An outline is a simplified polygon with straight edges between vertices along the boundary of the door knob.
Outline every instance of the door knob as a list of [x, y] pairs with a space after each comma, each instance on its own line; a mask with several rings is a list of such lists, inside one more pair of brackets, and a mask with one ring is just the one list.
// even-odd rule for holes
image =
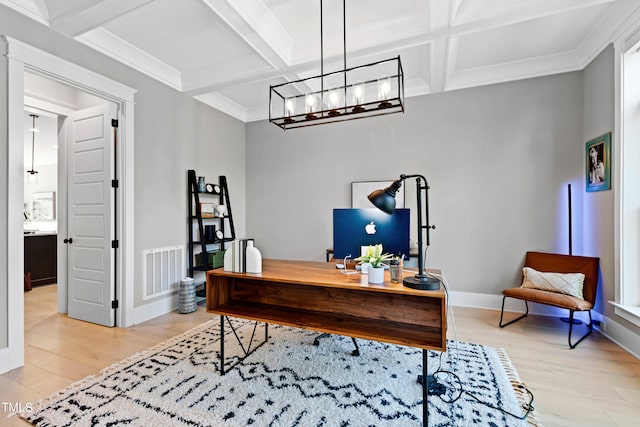
[[72, 244], [72, 238], [66, 238], [62, 241], [66, 244], [69, 243], [67, 244]]

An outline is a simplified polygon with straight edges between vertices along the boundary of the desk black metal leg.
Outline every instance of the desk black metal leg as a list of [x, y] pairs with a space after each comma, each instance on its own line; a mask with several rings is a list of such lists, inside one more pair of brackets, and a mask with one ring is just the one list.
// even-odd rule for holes
[[224, 343], [225, 339], [224, 334], [224, 315], [221, 315], [220, 318], [220, 370], [220, 374], [223, 375], [225, 374], [224, 365]]
[[428, 374], [428, 350], [423, 349], [423, 368], [422, 383], [423, 405], [423, 427], [428, 427], [428, 404], [427, 400], [428, 392], [428, 385], [429, 381]]

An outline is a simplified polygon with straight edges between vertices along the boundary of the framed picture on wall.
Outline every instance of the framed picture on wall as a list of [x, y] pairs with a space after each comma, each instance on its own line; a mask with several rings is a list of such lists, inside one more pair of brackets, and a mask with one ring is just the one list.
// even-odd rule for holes
[[590, 140], [586, 144], [586, 166], [585, 170], [586, 174], [585, 179], [587, 192], [591, 192], [607, 190], [611, 189], [611, 132]]
[[33, 220], [55, 220], [55, 192], [51, 191], [47, 192], [36, 192], [32, 193], [32, 204]]
[[[376, 181], [356, 182], [352, 182], [352, 208], [375, 208], [373, 204], [368, 199], [368, 195], [372, 192], [379, 189], [384, 189], [393, 183], [392, 179], [391, 181]], [[404, 186], [402, 186], [396, 195], [396, 208], [405, 208], [404, 195]]]

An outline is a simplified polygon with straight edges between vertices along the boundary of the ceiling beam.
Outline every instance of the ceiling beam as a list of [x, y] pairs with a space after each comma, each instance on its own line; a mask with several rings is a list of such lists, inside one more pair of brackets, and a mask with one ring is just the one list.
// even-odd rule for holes
[[[430, 69], [429, 73], [430, 82], [429, 87], [431, 93], [443, 92], [446, 85], [448, 57], [448, 37], [440, 37], [432, 42], [430, 48]], [[451, 26], [451, 22], [454, 11], [454, 5], [451, 1], [431, 0], [429, 4], [430, 14], [430, 31], [445, 31]]]
[[100, 27], [114, 19], [150, 2], [154, 0], [101, 0], [92, 4], [85, 4], [81, 7], [71, 9], [59, 15], [50, 18], [50, 26], [60, 32], [71, 37], [75, 37]]
[[272, 67], [278, 69], [289, 66], [294, 41], [289, 34], [271, 12], [262, 0], [244, 0], [240, 1], [222, 0], [200, 0], [215, 13], [243, 40]]

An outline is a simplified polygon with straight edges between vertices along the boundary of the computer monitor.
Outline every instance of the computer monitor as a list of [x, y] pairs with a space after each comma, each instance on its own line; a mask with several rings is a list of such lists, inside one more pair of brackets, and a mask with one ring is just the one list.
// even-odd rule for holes
[[333, 255], [337, 260], [350, 255], [353, 260], [361, 255], [361, 247], [370, 245], [383, 244], [383, 252], [398, 255], [404, 255], [405, 260], [409, 258], [410, 209], [396, 209], [394, 213], [390, 215], [383, 212], [376, 208], [368, 208], [364, 209], [333, 209]]

